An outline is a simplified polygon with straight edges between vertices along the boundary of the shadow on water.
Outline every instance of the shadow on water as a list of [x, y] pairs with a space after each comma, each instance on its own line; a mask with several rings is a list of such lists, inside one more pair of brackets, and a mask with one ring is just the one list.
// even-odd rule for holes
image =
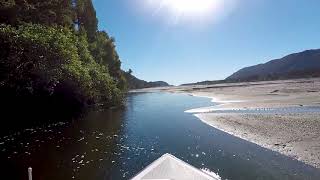
[[53, 123], [63, 121], [68, 121], [71, 119], [77, 119], [80, 117], [83, 106], [74, 99], [70, 99], [69, 97], [56, 95], [52, 96], [38, 96], [24, 95], [18, 96], [11, 92], [0, 90], [0, 100], [1, 98], [0, 106], [1, 120], [0, 135], [4, 135], [30, 127], [35, 126], [40, 126], [46, 123]]
[[224, 179], [269, 179], [318, 179], [320, 175], [320, 170], [314, 168], [292, 159], [222, 132], [203, 123], [191, 114], [184, 113], [185, 110], [213, 105], [209, 99], [189, 96], [180, 94], [158, 93], [137, 93], [128, 96], [126, 109], [100, 110], [93, 110], [85, 113], [80, 117], [70, 122], [57, 122], [32, 128], [16, 131], [0, 138], [0, 158], [2, 171], [11, 179], [27, 179], [27, 166], [33, 166], [34, 179], [79, 179], [83, 180], [92, 179], [128, 179], [165, 153], [170, 153], [199, 168], [207, 168], [217, 173]]
[[104, 162], [114, 158], [113, 153], [118, 140], [115, 135], [120, 131], [123, 110], [118, 109], [116, 110], [92, 110], [85, 113], [77, 119], [70, 122], [55, 122], [44, 125], [26, 129], [15, 132], [0, 138], [0, 157], [2, 173], [2, 177], [8, 177], [8, 179], [27, 179], [27, 167], [33, 167], [33, 179], [73, 179], [71, 177], [85, 179], [104, 179], [105, 169], [110, 168], [111, 164], [104, 164]]

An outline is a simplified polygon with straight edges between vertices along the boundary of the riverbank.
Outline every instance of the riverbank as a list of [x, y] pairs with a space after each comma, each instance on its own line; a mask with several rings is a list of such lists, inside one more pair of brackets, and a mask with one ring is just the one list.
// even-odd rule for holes
[[214, 112], [215, 109], [230, 109], [273, 108], [311, 106], [318, 106], [320, 101], [319, 95], [320, 85], [320, 79], [302, 79], [298, 80], [278, 81], [251, 83], [241, 83], [226, 85], [220, 85], [199, 87], [199, 89], [194, 88], [190, 91], [189, 89], [183, 90], [197, 96], [204, 96], [213, 98], [213, 101], [222, 103], [216, 107], [204, 109], [202, 113], [194, 114], [201, 120], [209, 125], [241, 138], [257, 144], [263, 147], [276, 151], [304, 162], [320, 169], [320, 113], [274, 113], [270, 114], [252, 113], [205, 113], [205, 110]]
[[320, 113], [307, 113], [277, 114], [236, 114], [232, 113], [228, 114], [203, 113], [194, 115], [209, 125], [233, 135], [249, 141], [264, 147], [281, 153], [318, 168], [320, 167], [320, 138], [319, 134], [320, 130], [320, 126], [319, 121]]
[[212, 98], [213, 103], [218, 101], [219, 105], [210, 107], [205, 107], [187, 111], [192, 113], [205, 123], [228, 133], [259, 145], [266, 148], [276, 151], [315, 167], [320, 168], [320, 112], [278, 113], [248, 113], [244, 111], [239, 113], [223, 113], [222, 110], [268, 108], [303, 107], [310, 106], [320, 106], [320, 78], [306, 79], [243, 83], [220, 84], [203, 86], [185, 86], [156, 89], [152, 89], [162, 91], [179, 93], [187, 93], [191, 95]]

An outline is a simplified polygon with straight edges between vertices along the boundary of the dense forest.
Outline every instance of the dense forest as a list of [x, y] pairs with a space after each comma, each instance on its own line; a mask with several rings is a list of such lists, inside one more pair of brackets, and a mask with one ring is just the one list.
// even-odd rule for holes
[[127, 90], [127, 83], [124, 74], [127, 73], [121, 70], [121, 62], [115, 48], [115, 39], [111, 37], [104, 31], [98, 31], [98, 21], [94, 7], [91, 0], [0, 0], [0, 7], [0, 98], [2, 99], [1, 106], [7, 109], [24, 109], [28, 112], [32, 109], [42, 110], [55, 109], [55, 113], [60, 113], [59, 110], [68, 112], [80, 109], [86, 106], [101, 105], [108, 107], [121, 105]]
[[124, 92], [126, 89], [126, 83], [120, 68], [121, 64], [119, 57], [115, 49], [114, 39], [108, 36], [106, 32], [98, 30], [97, 26], [98, 22], [91, 0], [51, 0], [45, 1], [31, 0], [25, 1], [15, 0], [1, 1], [0, 19], [1, 27], [0, 26], [1, 60], [1, 90], [24, 96], [34, 95], [53, 96], [57, 95], [61, 96], [65, 95], [73, 99], [82, 104], [103, 103], [107, 105], [115, 105], [120, 103]]

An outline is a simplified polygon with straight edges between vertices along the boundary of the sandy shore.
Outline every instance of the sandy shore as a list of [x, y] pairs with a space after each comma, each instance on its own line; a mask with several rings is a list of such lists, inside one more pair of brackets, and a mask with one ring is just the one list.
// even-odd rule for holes
[[320, 121], [320, 113], [296, 114], [219, 114], [210, 113], [206, 114], [196, 114], [196, 116], [204, 122], [214, 127], [233, 135], [257, 144], [263, 147], [276, 151], [304, 162], [318, 168], [320, 167]]
[[320, 112], [292, 113], [231, 113], [215, 112], [216, 110], [241, 109], [270, 108], [298, 107], [309, 106], [320, 106], [320, 78], [308, 79], [273, 81], [263, 82], [222, 84], [203, 86], [184, 86], [165, 88], [148, 89], [147, 91], [159, 91], [187, 93], [192, 95], [212, 98], [213, 102], [218, 102], [219, 105], [211, 107], [205, 107], [189, 111], [194, 114], [205, 123], [233, 135], [257, 144], [261, 146], [281, 153], [306, 163], [315, 167], [320, 168]]

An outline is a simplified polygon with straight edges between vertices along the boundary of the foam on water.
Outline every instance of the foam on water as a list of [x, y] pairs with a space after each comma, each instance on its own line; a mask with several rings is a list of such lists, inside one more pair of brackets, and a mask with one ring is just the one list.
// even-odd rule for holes
[[220, 176], [209, 169], [207, 168], [203, 168], [200, 170], [207, 174], [213, 177], [214, 178], [219, 179], [217, 180], [221, 180], [221, 177]]

